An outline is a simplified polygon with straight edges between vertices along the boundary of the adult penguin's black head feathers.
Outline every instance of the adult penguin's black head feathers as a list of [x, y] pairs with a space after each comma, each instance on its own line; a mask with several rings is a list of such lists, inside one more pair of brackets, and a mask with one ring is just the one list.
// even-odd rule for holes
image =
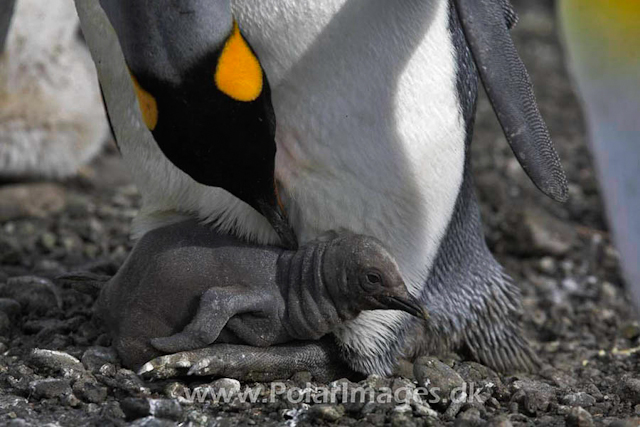
[[270, 222], [286, 246], [295, 247], [295, 238], [278, 199], [274, 174], [276, 146], [275, 141], [275, 120], [268, 81], [257, 56], [233, 19], [230, 0], [182, 0], [178, 2], [161, 2], [153, 0], [99, 0], [117, 34], [132, 80], [144, 121], [162, 152], [173, 164], [200, 184], [222, 188], [261, 212]]

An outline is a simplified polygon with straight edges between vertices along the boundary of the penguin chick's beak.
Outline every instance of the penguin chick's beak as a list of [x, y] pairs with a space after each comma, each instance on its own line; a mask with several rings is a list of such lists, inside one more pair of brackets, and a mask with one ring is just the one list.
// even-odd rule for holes
[[427, 310], [423, 308], [420, 302], [412, 296], [406, 298], [395, 296], [384, 295], [377, 297], [377, 300], [384, 305], [385, 309], [399, 310], [404, 311], [414, 316], [424, 320], [429, 320], [429, 315]]

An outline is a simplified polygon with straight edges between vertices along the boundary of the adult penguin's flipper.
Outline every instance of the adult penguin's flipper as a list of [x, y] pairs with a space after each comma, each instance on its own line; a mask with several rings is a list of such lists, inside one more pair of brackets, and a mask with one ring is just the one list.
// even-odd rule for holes
[[487, 94], [514, 154], [529, 177], [542, 192], [557, 201], [564, 202], [568, 197], [568, 189], [566, 177], [557, 154], [554, 148], [547, 128], [538, 109], [530, 80], [524, 65], [519, 56], [509, 33], [509, 27], [515, 23], [516, 16], [507, 0], [454, 0], [461, 23]]
[[10, 27], [11, 21], [14, 11], [16, 0], [3, 0], [0, 4], [0, 54], [3, 53], [6, 40], [8, 32]]

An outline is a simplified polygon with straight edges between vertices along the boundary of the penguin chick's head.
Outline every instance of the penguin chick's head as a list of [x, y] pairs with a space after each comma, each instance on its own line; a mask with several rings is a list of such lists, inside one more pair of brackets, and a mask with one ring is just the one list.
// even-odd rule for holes
[[333, 269], [332, 273], [337, 274], [334, 281], [340, 288], [336, 295], [344, 299], [342, 304], [338, 304], [356, 315], [363, 310], [383, 309], [404, 311], [414, 316], [424, 319], [428, 319], [428, 314], [419, 301], [409, 293], [396, 262], [392, 256], [378, 239], [360, 235], [349, 235], [333, 240], [329, 245], [325, 259], [325, 270], [326, 276], [331, 277], [331, 272], [327, 272], [326, 268]]

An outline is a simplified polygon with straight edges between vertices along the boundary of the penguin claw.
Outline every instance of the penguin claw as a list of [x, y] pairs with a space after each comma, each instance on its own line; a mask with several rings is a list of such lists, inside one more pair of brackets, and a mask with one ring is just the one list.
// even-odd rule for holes
[[143, 376], [144, 378], [157, 380], [173, 378], [183, 376], [221, 376], [225, 370], [234, 364], [228, 361], [223, 360], [223, 358], [216, 355], [217, 353], [224, 354], [222, 350], [218, 349], [214, 346], [193, 351], [187, 351], [158, 357], [144, 364], [138, 371], [138, 375]]

